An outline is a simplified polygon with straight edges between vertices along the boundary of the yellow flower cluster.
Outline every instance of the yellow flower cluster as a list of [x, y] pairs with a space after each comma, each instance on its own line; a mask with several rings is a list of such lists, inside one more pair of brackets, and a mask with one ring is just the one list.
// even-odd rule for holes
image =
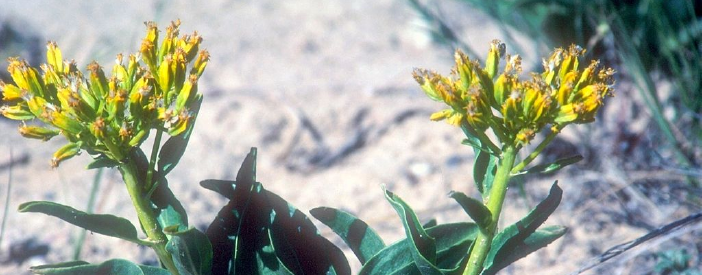
[[[547, 60], [543, 61], [545, 71], [541, 74], [532, 74], [529, 80], [520, 80], [521, 66], [521, 59], [518, 55], [512, 56], [505, 54], [505, 45], [497, 40], [492, 40], [485, 67], [481, 68], [479, 63], [468, 58], [460, 50], [455, 53], [455, 65], [449, 78], [434, 72], [416, 68], [412, 74], [423, 90], [432, 100], [445, 102], [450, 108], [432, 114], [431, 119], [436, 121], [446, 119], [448, 123], [458, 126], [465, 125], [478, 132], [484, 132], [489, 127], [503, 143], [520, 144], [528, 143], [544, 126], [551, 124], [553, 131], [558, 131], [569, 123], [585, 123], [593, 121], [597, 111], [602, 105], [605, 97], [611, 95], [612, 90], [614, 69], [601, 67], [598, 61], [594, 61], [588, 66], [581, 70], [579, 64], [585, 50], [573, 45], [566, 50], [557, 48]], [[501, 58], [506, 60], [502, 73], [498, 75], [498, 69]]]
[[[61, 133], [70, 142], [55, 153], [51, 162], [52, 166], [85, 150], [94, 155], [103, 155], [115, 161], [121, 161], [132, 148], [140, 145], [154, 128], [165, 131], [173, 136], [181, 134], [192, 127], [202, 96], [197, 90], [197, 81], [202, 74], [209, 59], [208, 51], [198, 49], [203, 38], [196, 33], [179, 37], [179, 21], [175, 21], [166, 30], [165, 37], [158, 47], [159, 30], [154, 22], [147, 23], [147, 34], [142, 43], [139, 53], [130, 55], [126, 58], [121, 54], [117, 55], [116, 62], [112, 69], [112, 75], [107, 77], [99, 63], [93, 62], [87, 66], [87, 76], [78, 70], [75, 63], [64, 60], [61, 51], [53, 41], [47, 44], [47, 63], [40, 66], [43, 75], [22, 60], [10, 58], [8, 70], [15, 84], [0, 83], [4, 105], [0, 110], [1, 114], [7, 118], [24, 121], [19, 130], [24, 137], [47, 140]], [[44, 125], [26, 125], [38, 120]], [[142, 59], [146, 67], [141, 64]]]

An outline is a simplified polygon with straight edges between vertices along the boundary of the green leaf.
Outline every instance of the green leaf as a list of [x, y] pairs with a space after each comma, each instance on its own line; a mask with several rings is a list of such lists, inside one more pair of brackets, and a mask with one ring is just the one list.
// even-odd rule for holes
[[413, 210], [400, 197], [385, 189], [385, 195], [387, 199], [399, 215], [404, 227], [407, 238], [410, 242], [409, 249], [414, 261], [421, 273], [425, 275], [430, 274], [441, 274], [439, 268], [435, 266], [436, 260], [436, 250], [435, 239], [428, 235]]
[[498, 156], [488, 145], [483, 143], [473, 128], [465, 122], [461, 123], [461, 128], [468, 139], [463, 140], [463, 144], [471, 145], [474, 149], [475, 157], [475, 163], [473, 169], [473, 176], [477, 188], [484, 198], [488, 195], [491, 188], [494, 177], [496, 173]]
[[[453, 223], [451, 224], [443, 224], [433, 227], [427, 228], [426, 233], [430, 236], [435, 239], [436, 245], [437, 266], [446, 274], [459, 274], [465, 266], [468, 250], [475, 239], [479, 231], [477, 225], [470, 223]], [[359, 274], [363, 275], [372, 274], [376, 275], [393, 274], [421, 274], [418, 269], [411, 252], [409, 242], [406, 238], [400, 241], [384, 248], [364, 264]]]
[[363, 221], [347, 212], [336, 209], [325, 207], [321, 207], [310, 210], [310, 214], [332, 229], [352, 250], [362, 264], [386, 246], [377, 233]]
[[562, 236], [568, 231], [566, 227], [556, 225], [538, 229], [528, 237], [522, 243], [517, 243], [513, 249], [509, 251], [505, 250], [500, 251], [495, 257], [496, 261], [488, 268], [483, 271], [482, 275], [490, 275], [495, 274], [500, 270], [514, 262], [546, 246]]
[[461, 205], [464, 210], [477, 224], [483, 232], [487, 232], [489, 227], [492, 223], [492, 219], [490, 210], [481, 202], [467, 196], [461, 192], [456, 192], [454, 191], [450, 193], [450, 197], [454, 199]]
[[182, 157], [186, 149], [193, 130], [202, 101], [200, 98], [193, 106], [190, 114], [194, 114], [192, 119], [189, 123], [188, 128], [185, 132], [179, 135], [170, 137], [164, 144], [159, 153], [158, 158], [158, 170], [160, 174], [164, 176], [173, 170]]
[[183, 231], [188, 229], [188, 217], [184, 208], [180, 202], [175, 196], [168, 186], [168, 183], [165, 178], [160, 177], [159, 184], [151, 197], [151, 201], [155, 208], [154, 209], [157, 215], [157, 220], [162, 228], [171, 227], [177, 224], [178, 228], [176, 231]]
[[[533, 234], [536, 230], [555, 210], [561, 201], [562, 195], [562, 191], [558, 186], [556, 181], [552, 186], [548, 196], [523, 218], [515, 224], [509, 226], [495, 236], [491, 245], [491, 248], [485, 260], [485, 265], [484, 274], [493, 274], [514, 261], [527, 255], [518, 250], [528, 246], [525, 240]], [[560, 237], [559, 232], [553, 232], [552, 236]], [[545, 243], [541, 242], [544, 246], [550, 242]], [[533, 247], [539, 248], [535, 243]], [[528, 250], [527, 254], [532, 252]]]
[[214, 221], [209, 226], [206, 233], [213, 247], [214, 256], [213, 263], [213, 274], [333, 274], [350, 274], [350, 268], [342, 251], [320, 235], [312, 222], [301, 212], [272, 192], [265, 190], [261, 184], [256, 181], [256, 149], [252, 148], [243, 163], [235, 181], [209, 180], [200, 183], [203, 187], [217, 192], [230, 199], [229, 203], [221, 209]]
[[477, 187], [484, 199], [489, 193], [496, 173], [497, 165], [498, 158], [490, 154], [483, 151], [476, 151], [476, 158], [473, 171], [474, 180]]
[[103, 155], [100, 155], [91, 162], [87, 167], [87, 169], [106, 168], [115, 167], [119, 165], [119, 163]]
[[520, 174], [545, 173], [551, 173], [561, 169], [567, 166], [579, 162], [584, 158], [580, 155], [576, 155], [568, 157], [559, 159], [552, 163], [544, 164], [537, 165], [531, 168], [524, 171], [520, 172]]
[[107, 275], [172, 275], [165, 269], [150, 266], [138, 265], [129, 261], [121, 259], [113, 259], [99, 264], [90, 264], [86, 262], [79, 261], [62, 263], [49, 265], [44, 265], [31, 267], [30, 271], [36, 274], [65, 275], [92, 275], [96, 274]]
[[132, 223], [126, 219], [112, 215], [102, 214], [89, 214], [71, 207], [47, 201], [35, 201], [21, 204], [19, 207], [19, 212], [30, 212], [41, 213], [59, 218], [65, 221], [93, 232], [126, 240], [137, 243], [143, 243], [138, 238], [136, 229]]
[[209, 240], [205, 234], [196, 229], [192, 228], [185, 231], [173, 232], [166, 232], [166, 234], [172, 235], [166, 246], [166, 250], [173, 255], [173, 259], [176, 266], [181, 275], [207, 275], [211, 274], [213, 254], [211, 245]]

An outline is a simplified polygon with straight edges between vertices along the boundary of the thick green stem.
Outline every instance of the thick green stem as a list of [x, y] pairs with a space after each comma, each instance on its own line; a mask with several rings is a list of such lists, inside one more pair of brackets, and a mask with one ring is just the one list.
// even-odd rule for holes
[[484, 263], [491, 246], [491, 243], [496, 231], [502, 207], [508, 187], [508, 183], [511, 176], [511, 171], [514, 164], [518, 149], [512, 146], [508, 146], [503, 151], [502, 157], [497, 169], [493, 184], [486, 202], [486, 206], [490, 211], [492, 219], [490, 226], [484, 233], [481, 229], [476, 239], [475, 243], [470, 253], [467, 266], [463, 273], [465, 275], [476, 275], [483, 271]]
[[145, 194], [144, 185], [139, 179], [137, 169], [135, 163], [130, 160], [120, 165], [119, 168], [136, 211], [139, 220], [148, 238], [153, 244], [152, 246], [162, 264], [168, 269], [171, 274], [178, 275], [179, 273], [174, 264], [171, 254], [166, 251], [166, 244], [168, 240], [157, 220], [149, 199]]

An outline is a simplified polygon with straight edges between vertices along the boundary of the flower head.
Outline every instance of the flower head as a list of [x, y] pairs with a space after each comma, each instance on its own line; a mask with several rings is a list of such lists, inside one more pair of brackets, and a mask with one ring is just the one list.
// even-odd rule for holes
[[[506, 144], [522, 144], [529, 143], [536, 133], [548, 125], [557, 131], [572, 123], [585, 123], [593, 121], [597, 112], [604, 102], [605, 97], [612, 95], [614, 70], [601, 66], [598, 61], [592, 61], [586, 68], [580, 68], [580, 63], [585, 50], [574, 45], [566, 49], [556, 49], [543, 61], [544, 72], [540, 74], [532, 73], [530, 79], [520, 81], [521, 59], [518, 55], [505, 54], [505, 45], [496, 39], [491, 44], [484, 69], [458, 50], [455, 56], [455, 66], [452, 72], [452, 77], [446, 77], [436, 73], [416, 68], [412, 74], [426, 94], [434, 100], [443, 102], [451, 108], [431, 114], [431, 119], [436, 121], [445, 119], [452, 125], [469, 127], [478, 132], [483, 132], [490, 128]], [[499, 64], [501, 59], [505, 59], [504, 69], [499, 74]]]
[[[47, 140], [61, 133], [70, 142], [56, 152], [51, 162], [53, 167], [84, 150], [97, 155], [103, 155], [117, 162], [121, 161], [133, 147], [139, 146], [153, 129], [163, 130], [174, 136], [182, 134], [192, 127], [197, 107], [203, 96], [197, 92], [198, 80], [205, 68], [210, 55], [204, 50], [200, 50], [201, 37], [197, 32], [179, 37], [179, 21], [174, 21], [168, 27], [159, 47], [159, 32], [155, 22], [146, 23], [147, 31], [138, 53], [126, 56], [118, 53], [110, 75], [106, 74], [104, 68], [96, 62], [89, 63], [85, 74], [76, 68], [74, 63], [65, 61], [61, 51], [54, 41], [47, 44], [46, 63], [40, 66], [42, 73], [28, 65], [26, 61], [10, 58], [8, 68], [14, 84], [0, 82], [0, 89], [3, 93], [3, 105], [0, 109], [0, 114], [11, 119], [26, 121], [38, 120], [42, 125], [22, 125], [19, 130], [24, 137]], [[168, 112], [178, 115], [167, 119], [158, 114]]]

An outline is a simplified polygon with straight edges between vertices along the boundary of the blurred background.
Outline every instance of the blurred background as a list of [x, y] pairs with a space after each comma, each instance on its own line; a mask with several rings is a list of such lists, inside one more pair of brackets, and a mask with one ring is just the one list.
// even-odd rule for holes
[[[258, 180], [304, 212], [317, 206], [330, 206], [348, 211], [371, 224], [388, 243], [404, 237], [398, 217], [383, 197], [382, 184], [412, 204], [422, 221], [455, 222], [470, 219], [446, 194], [453, 189], [477, 196], [472, 183], [473, 148], [461, 145], [462, 131], [443, 123], [431, 122], [427, 117], [441, 106], [425, 97], [410, 75], [414, 66], [448, 73], [453, 63], [453, 51], [460, 47], [472, 58], [484, 60], [492, 38], [506, 42], [508, 53], [522, 55], [525, 71], [542, 71], [541, 59], [554, 49], [575, 43], [587, 49], [587, 59], [598, 59], [618, 71], [615, 98], [610, 98], [594, 124], [566, 128], [536, 163], [581, 153], [585, 160], [553, 175], [527, 177], [510, 189], [501, 224], [512, 224], [545, 196], [551, 183], [557, 179], [564, 190], [563, 203], [547, 223], [569, 226], [566, 236], [504, 270], [502, 274], [569, 274], [611, 247], [702, 210], [702, 178], [700, 140], [702, 132], [702, 2], [689, 0], [648, 1], [518, 0], [497, 1], [449, 0], [210, 1], [202, 4], [189, 1], [0, 1], [0, 78], [8, 82], [5, 58], [18, 55], [33, 65], [43, 64], [46, 41], [56, 41], [67, 59], [74, 59], [82, 69], [94, 59], [109, 69], [117, 53], [135, 53], [145, 32], [144, 21], [154, 21], [163, 27], [176, 18], [182, 21], [181, 34], [198, 30], [213, 58], [200, 82], [205, 99], [188, 151], [168, 180], [189, 213], [192, 225], [204, 230], [225, 202], [219, 195], [198, 187], [203, 179], [233, 179], [249, 147], [259, 147]], [[0, 239], [0, 274], [29, 274], [28, 266], [66, 261], [78, 257], [94, 263], [117, 257], [152, 265], [156, 259], [150, 250], [127, 242], [85, 232], [56, 219], [38, 214], [16, 213], [19, 203], [35, 200], [50, 200], [98, 213], [110, 213], [137, 221], [117, 171], [84, 170], [90, 157], [86, 153], [51, 169], [48, 160], [63, 141], [58, 139], [47, 142], [23, 139], [17, 132], [18, 122], [1, 118], [0, 123], [0, 206], [3, 212]], [[702, 225], [694, 223], [643, 244], [584, 274], [700, 274]], [[317, 222], [321, 232], [343, 247], [342, 242], [328, 229]], [[347, 248], [354, 270], [359, 268]]]

